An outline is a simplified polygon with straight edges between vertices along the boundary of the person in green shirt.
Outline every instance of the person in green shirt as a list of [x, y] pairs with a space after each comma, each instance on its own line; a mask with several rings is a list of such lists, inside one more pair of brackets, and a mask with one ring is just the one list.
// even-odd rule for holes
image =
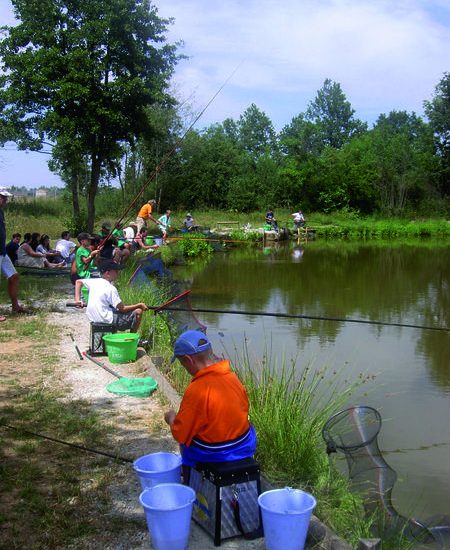
[[117, 245], [113, 253], [113, 259], [118, 263], [125, 263], [128, 259], [130, 255], [131, 251], [131, 244], [127, 242], [124, 233], [122, 224], [118, 224], [112, 232], [112, 236], [117, 239]]
[[76, 268], [78, 277], [83, 279], [91, 277], [91, 274], [96, 268], [93, 262], [94, 258], [99, 254], [100, 248], [93, 250], [90, 249], [91, 236], [87, 233], [83, 232], [79, 234], [77, 238], [80, 244], [76, 252], [75, 258]]

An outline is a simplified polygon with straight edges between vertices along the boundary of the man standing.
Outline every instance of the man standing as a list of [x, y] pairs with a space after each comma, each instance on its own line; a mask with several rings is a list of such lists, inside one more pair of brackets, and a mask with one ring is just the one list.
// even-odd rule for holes
[[[28, 313], [19, 303], [18, 298], [19, 276], [14, 267], [9, 257], [6, 253], [6, 231], [4, 218], [3, 207], [7, 202], [8, 198], [13, 195], [4, 187], [0, 187], [0, 273], [6, 277], [8, 282], [8, 293], [10, 297], [12, 306], [12, 311], [19, 314]], [[6, 321], [6, 317], [0, 315], [0, 322]]]
[[153, 217], [152, 213], [154, 208], [156, 204], [156, 199], [150, 199], [147, 203], [142, 206], [138, 213], [136, 220], [137, 230], [137, 234], [139, 234], [142, 227], [146, 225], [146, 221], [149, 220], [153, 221], [156, 225], [160, 225], [159, 221]]
[[164, 416], [166, 423], [170, 426], [173, 437], [180, 444], [183, 466], [193, 466], [198, 462], [227, 462], [252, 457], [256, 449], [256, 433], [248, 418], [249, 406], [248, 397], [244, 387], [236, 375], [231, 371], [229, 360], [220, 360], [213, 353], [211, 344], [208, 338], [202, 331], [190, 330], [181, 334], [175, 343], [173, 361], [177, 358], [192, 377], [191, 381], [184, 394], [178, 413], [173, 410], [166, 412]]

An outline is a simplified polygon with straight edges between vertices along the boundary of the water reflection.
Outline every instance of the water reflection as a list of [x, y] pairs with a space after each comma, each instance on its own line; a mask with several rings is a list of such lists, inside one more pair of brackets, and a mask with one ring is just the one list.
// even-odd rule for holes
[[[298, 357], [300, 370], [311, 359], [317, 366], [328, 365], [354, 380], [361, 372], [379, 375], [366, 394], [360, 394], [360, 401], [378, 408], [386, 421], [382, 437], [385, 450], [403, 450], [391, 459], [400, 476], [395, 491], [402, 512], [408, 514], [412, 496], [420, 498], [426, 512], [447, 513], [450, 476], [448, 454], [450, 447], [450, 336], [448, 332], [314, 320], [294, 320], [269, 318], [256, 315], [241, 316], [210, 314], [198, 314], [213, 335], [222, 330], [227, 347], [242, 349], [244, 334], [253, 352], [262, 354], [265, 344], [270, 340], [276, 353], [288, 357]], [[226, 255], [216, 255], [210, 263], [192, 276], [192, 306], [228, 310], [264, 311], [327, 317], [349, 318], [440, 327], [450, 327], [450, 249], [445, 245], [420, 242], [397, 244], [331, 243], [316, 241], [302, 245], [277, 243], [270, 247], [237, 249]], [[431, 488], [424, 488], [429, 477], [439, 481]]]

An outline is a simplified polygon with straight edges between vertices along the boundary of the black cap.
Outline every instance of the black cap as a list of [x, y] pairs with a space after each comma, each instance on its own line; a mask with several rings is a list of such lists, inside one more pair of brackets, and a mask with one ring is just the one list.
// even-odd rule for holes
[[119, 264], [111, 260], [105, 260], [100, 264], [99, 269], [100, 273], [105, 273], [105, 272], [114, 270], [118, 271], [124, 269], [125, 266], [123, 264]]
[[86, 232], [82, 232], [78, 234], [77, 239], [81, 244], [81, 240], [86, 240], [84, 239], [90, 240], [92, 238], [90, 234]]

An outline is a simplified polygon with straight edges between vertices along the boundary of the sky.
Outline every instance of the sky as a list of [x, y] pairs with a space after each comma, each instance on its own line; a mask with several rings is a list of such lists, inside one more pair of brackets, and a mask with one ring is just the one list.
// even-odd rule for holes
[[[450, 0], [155, 0], [160, 17], [175, 19], [167, 35], [169, 42], [183, 41], [181, 52], [189, 57], [178, 64], [173, 80], [173, 91], [192, 113], [199, 113], [223, 85], [220, 92], [195, 126], [199, 129], [229, 117], [236, 119], [253, 103], [269, 117], [278, 131], [300, 113], [304, 112], [327, 78], [337, 82], [355, 110], [356, 117], [372, 125], [380, 114], [403, 109], [423, 116], [423, 101], [431, 99], [436, 86], [445, 72], [450, 72]], [[0, 184], [32, 187], [61, 185], [59, 178], [51, 173], [46, 166], [48, 156], [36, 153], [15, 152], [9, 143], [4, 150], [0, 149]], [[0, 0], [0, 24], [14, 24], [10, 0]]]

